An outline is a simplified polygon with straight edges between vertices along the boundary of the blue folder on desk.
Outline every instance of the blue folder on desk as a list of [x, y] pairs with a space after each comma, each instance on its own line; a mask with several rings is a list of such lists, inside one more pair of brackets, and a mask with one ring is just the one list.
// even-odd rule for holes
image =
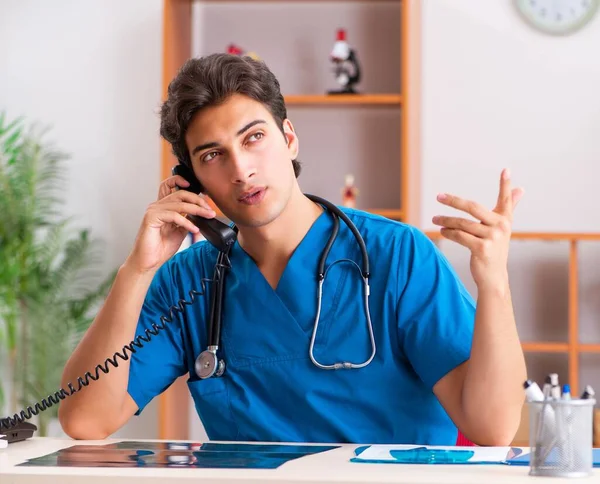
[[[350, 462], [362, 463], [413, 464], [446, 464], [479, 465], [483, 464], [528, 466], [530, 458], [529, 449], [516, 447], [478, 447], [438, 446], [396, 445], [368, 445], [355, 448], [355, 455]], [[600, 449], [593, 449], [593, 467], [600, 467]]]

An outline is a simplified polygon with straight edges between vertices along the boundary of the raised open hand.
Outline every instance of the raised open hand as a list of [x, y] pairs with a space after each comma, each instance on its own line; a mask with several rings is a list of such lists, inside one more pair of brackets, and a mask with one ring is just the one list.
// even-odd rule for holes
[[505, 169], [501, 173], [499, 194], [496, 206], [493, 210], [489, 210], [476, 202], [467, 200], [448, 194], [439, 194], [437, 200], [441, 203], [467, 213], [481, 222], [472, 221], [462, 217], [440, 216], [433, 217], [432, 222], [437, 225], [441, 226], [441, 234], [446, 238], [454, 241], [468, 248], [471, 252], [470, 270], [479, 290], [490, 288], [502, 288], [508, 283], [507, 266], [509, 248], [512, 231], [512, 226], [514, 209], [524, 193], [522, 188], [512, 189], [509, 170]]

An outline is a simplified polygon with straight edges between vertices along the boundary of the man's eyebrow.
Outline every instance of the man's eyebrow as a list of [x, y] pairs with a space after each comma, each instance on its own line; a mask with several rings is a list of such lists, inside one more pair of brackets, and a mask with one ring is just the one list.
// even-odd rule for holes
[[[206, 149], [220, 147], [219, 143], [215, 142], [209, 142], [204, 144], [196, 146], [192, 151], [192, 157], [197, 153]], [[266, 124], [266, 120], [258, 119], [249, 123], [239, 130], [236, 134], [236, 136], [239, 136], [256, 125], [261, 123]]]
[[211, 142], [200, 145], [199, 145], [194, 148], [192, 152], [192, 156], [193, 156], [200, 151], [210, 148], [215, 148], [219, 146], [219, 144], [215, 142]]
[[235, 135], [239, 136], [254, 126], [261, 123], [266, 124], [266, 121], [261, 119], [257, 119], [249, 123], [238, 131]]

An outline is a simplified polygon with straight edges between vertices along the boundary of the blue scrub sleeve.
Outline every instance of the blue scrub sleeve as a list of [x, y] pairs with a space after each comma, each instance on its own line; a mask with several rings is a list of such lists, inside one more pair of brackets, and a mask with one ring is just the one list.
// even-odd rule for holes
[[[128, 392], [139, 407], [135, 415], [139, 415], [146, 405], [156, 396], [160, 394], [170, 386], [178, 377], [186, 373], [182, 333], [179, 313], [175, 313], [172, 322], [164, 322], [165, 329], [159, 331], [156, 335], [150, 333], [150, 342], [142, 341], [143, 347], [137, 348], [131, 358], [128, 387]], [[161, 316], [169, 317], [169, 310], [177, 301], [172, 293], [172, 280], [168, 262], [157, 271], [147, 293], [138, 322], [136, 333], [136, 338], [140, 335], [147, 337], [146, 329], [154, 330], [152, 325], [163, 326]]]
[[402, 243], [399, 273], [399, 295], [398, 322], [400, 345], [415, 371], [428, 388], [432, 389], [439, 379], [470, 357], [474, 327], [476, 304], [445, 257], [431, 240], [419, 230], [413, 229]]

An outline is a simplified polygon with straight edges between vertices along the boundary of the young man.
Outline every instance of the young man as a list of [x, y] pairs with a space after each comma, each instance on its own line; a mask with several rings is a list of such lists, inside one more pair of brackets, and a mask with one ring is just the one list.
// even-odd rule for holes
[[[195, 370], [196, 357], [208, 346], [207, 327], [210, 283], [218, 251], [205, 241], [176, 254], [187, 233], [199, 231], [185, 215], [215, 216], [203, 196], [175, 188], [189, 186], [180, 176], [169, 177], [160, 187], [158, 199], [148, 207], [132, 251], [120, 269], [110, 295], [65, 368], [63, 383], [73, 382], [119, 348], [161, 321], [180, 300], [190, 300], [190, 291], [203, 292], [142, 349], [81, 392], [61, 402], [59, 417], [65, 431], [74, 438], [97, 439], [110, 435], [180, 376], [188, 373], [188, 386], [209, 437], [217, 440], [455, 444], [458, 427], [466, 437], [481, 445], [509, 445], [519, 424], [526, 370], [512, 310], [507, 271], [512, 212], [522, 190], [511, 190], [508, 172], [502, 172], [497, 207], [492, 211], [452, 195], [438, 197], [441, 203], [471, 214], [479, 223], [459, 217], [435, 217], [445, 236], [472, 250], [471, 269], [478, 291], [477, 307], [435, 244], [413, 227], [356, 210], [343, 208], [364, 239], [370, 262], [370, 315], [377, 352], [369, 364], [359, 369], [324, 370], [314, 363], [365, 362], [372, 354], [360, 274], [350, 262], [333, 265], [324, 284], [317, 335], [311, 355], [311, 338], [317, 312], [317, 263], [334, 227], [331, 213], [305, 196], [298, 185], [298, 139], [287, 113], [277, 80], [263, 63], [246, 58], [218, 54], [188, 61], [171, 84], [161, 115], [161, 131], [181, 163], [190, 167], [213, 201], [240, 231], [231, 252], [225, 287], [220, 352], [227, 365], [223, 376], [200, 379]], [[361, 251], [349, 228], [342, 222], [325, 267], [340, 259], [351, 259], [361, 266]]]

